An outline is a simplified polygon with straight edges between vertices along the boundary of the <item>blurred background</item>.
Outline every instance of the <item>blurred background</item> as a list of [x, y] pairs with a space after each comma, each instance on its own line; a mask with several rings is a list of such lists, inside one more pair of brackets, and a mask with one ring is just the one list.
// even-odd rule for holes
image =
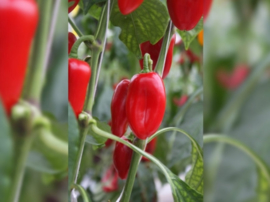
[[[166, 111], [161, 128], [171, 126], [178, 127], [188, 132], [202, 147], [203, 123], [203, 103], [202, 56], [202, 39], [195, 38], [190, 46], [190, 50], [185, 50], [184, 45], [179, 34], [176, 31], [177, 36], [176, 43], [174, 47], [173, 61], [171, 69], [169, 74], [164, 81], [167, 97]], [[139, 58], [131, 52], [119, 38], [120, 28], [109, 24], [109, 29], [107, 35], [107, 43], [99, 79], [93, 114], [94, 117], [103, 122], [103, 128], [110, 130], [109, 122], [111, 118], [110, 105], [115, 86], [124, 78], [131, 79], [136, 74], [140, 72]], [[115, 201], [119, 195], [124, 185], [124, 181], [117, 177], [113, 167], [112, 156], [114, 148], [114, 143], [106, 142], [106, 145], [94, 145], [94, 141], [89, 139], [85, 141], [92, 144], [86, 144], [79, 175], [78, 181], [88, 192], [93, 202], [106, 201], [110, 200]], [[154, 155], [174, 173], [179, 176], [184, 180], [186, 173], [189, 171], [191, 162], [191, 145], [190, 140], [180, 133], [169, 132], [158, 137], [151, 150]], [[132, 193], [131, 200], [133, 202], [164, 201], [168, 202], [173, 201], [170, 187], [164, 176], [155, 165], [148, 161], [144, 161], [139, 166], [138, 172]], [[95, 34], [98, 22], [96, 13], [100, 12], [100, 7], [94, 5], [86, 15], [83, 14], [83, 10], [77, 7], [70, 15], [72, 19], [84, 34]], [[79, 49], [79, 58], [83, 59], [90, 53], [83, 43]], [[71, 25], [68, 31], [73, 32]], [[188, 105], [187, 100], [192, 97]], [[79, 6], [83, 6], [81, 1]], [[129, 128], [127, 134], [131, 132]], [[82, 201], [79, 196], [78, 201]]]
[[[245, 145], [262, 159], [270, 170], [270, 126], [269, 126], [270, 114], [270, 1], [244, 0], [239, 0], [235, 1], [231, 0], [214, 0], [210, 13], [207, 20], [204, 25], [204, 99], [204, 134], [221, 134], [226, 135], [239, 141]], [[204, 173], [205, 178], [204, 201], [211, 202], [259, 202], [270, 201], [270, 190], [265, 177], [262, 175], [260, 170], [247, 154], [234, 147], [219, 143], [206, 143], [204, 146], [204, 162], [205, 166]]]

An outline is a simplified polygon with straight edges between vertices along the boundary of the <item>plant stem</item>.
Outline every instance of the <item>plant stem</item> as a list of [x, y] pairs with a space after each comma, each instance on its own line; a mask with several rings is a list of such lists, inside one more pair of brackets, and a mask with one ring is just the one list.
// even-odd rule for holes
[[164, 36], [161, 48], [159, 55], [159, 56], [155, 69], [156, 72], [162, 77], [164, 69], [165, 61], [166, 61], [166, 57], [170, 41], [172, 33], [172, 30], [173, 26], [171, 20], [170, 20]]
[[[124, 189], [122, 193], [120, 202], [125, 202], [130, 200], [130, 198], [134, 183], [138, 167], [139, 164], [141, 159], [141, 154], [139, 154], [135, 152], [133, 152], [132, 159], [131, 158], [131, 163], [127, 179]], [[135, 145], [139, 148], [143, 150], [145, 149], [146, 144], [146, 140], [135, 139]]]
[[[84, 111], [85, 111], [91, 114], [94, 103], [94, 101], [96, 90], [98, 80], [100, 64], [102, 61], [100, 57], [101, 50], [97, 48], [93, 48], [92, 53], [91, 63], [92, 73], [90, 81], [90, 84], [87, 91], [87, 94], [84, 106]], [[103, 8], [98, 26], [98, 28], [95, 36], [95, 40], [102, 46], [103, 46], [103, 50], [104, 52], [104, 48], [106, 39], [106, 34], [108, 26], [109, 17], [110, 13], [110, 0], [108, 0], [106, 5]]]
[[14, 165], [13, 163], [15, 170], [12, 172], [14, 173], [14, 177], [12, 181], [11, 189], [11, 193], [9, 202], [18, 202], [20, 194], [25, 171], [25, 165], [29, 151], [30, 150], [33, 138], [33, 134], [28, 135], [24, 133], [22, 137], [21, 135], [23, 134], [15, 134], [15, 139], [14, 137], [15, 142], [14, 147]]
[[68, 21], [69, 23], [75, 31], [79, 37], [83, 36], [83, 34], [76, 25], [71, 19], [68, 15]]
[[264, 175], [267, 179], [270, 186], [270, 172], [267, 166], [264, 161], [251, 150], [246, 146], [240, 142], [234, 139], [224, 135], [208, 134], [210, 135], [206, 134], [208, 135], [204, 135], [203, 140], [204, 143], [217, 142], [224, 142], [228, 144], [232, 145], [241, 150], [249, 156], [250, 156], [255, 163], [261, 170]]
[[83, 128], [83, 130], [81, 127], [80, 134], [80, 144], [78, 152], [76, 161], [75, 165], [75, 169], [74, 169], [73, 173], [72, 177], [73, 176], [72, 182], [75, 184], [77, 183], [78, 173], [79, 175], [79, 170], [80, 166], [83, 153], [85, 142], [85, 141], [87, 134], [88, 130], [87, 128]]
[[92, 71], [91, 75], [90, 84], [88, 87], [87, 91], [87, 95], [85, 101], [84, 107], [84, 111], [90, 114], [92, 113], [92, 109], [94, 104], [95, 90], [95, 86], [96, 80], [99, 78], [96, 78], [97, 70], [99, 59], [100, 51], [93, 51], [93, 52], [91, 60], [91, 67]]
[[31, 103], [35, 104], [35, 105], [39, 106], [41, 93], [44, 80], [44, 75], [43, 73], [45, 68], [45, 62], [48, 36], [50, 24], [51, 15], [52, 1], [50, 0], [42, 1], [39, 4], [40, 18], [37, 31], [34, 42], [31, 59], [27, 74], [25, 81], [23, 98]]

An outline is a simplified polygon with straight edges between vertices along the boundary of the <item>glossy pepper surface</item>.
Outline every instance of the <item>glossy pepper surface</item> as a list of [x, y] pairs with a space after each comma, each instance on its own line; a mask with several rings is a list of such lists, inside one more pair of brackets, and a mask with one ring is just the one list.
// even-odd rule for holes
[[117, 85], [112, 98], [111, 107], [111, 115], [112, 121], [111, 126], [111, 130], [113, 134], [119, 137], [122, 137], [126, 131], [128, 126], [128, 123], [126, 113], [126, 99], [130, 82], [128, 79], [124, 79]]
[[70, 13], [78, 4], [80, 0], [68, 0], [68, 13]]
[[71, 32], [68, 32], [68, 54], [70, 54], [71, 50], [71, 49], [73, 45], [76, 41], [77, 39], [75, 35]]
[[162, 78], [158, 74], [154, 72], [150, 72], [148, 73], [141, 73], [133, 76], [130, 83], [127, 97], [126, 102], [126, 112], [129, 125], [132, 130], [139, 139], [145, 139], [155, 133], [158, 129], [162, 121], [164, 115], [166, 103], [166, 97], [165, 90]]
[[17, 103], [19, 99], [21, 94], [25, 76], [28, 63], [30, 47], [37, 27], [38, 19], [38, 8], [36, 2], [33, 0], [1, 0], [0, 3], [0, 78], [0, 97], [5, 109], [8, 115], [10, 114], [12, 106]]
[[139, 7], [143, 2], [143, 0], [118, 0], [118, 4], [120, 12], [124, 15], [127, 15], [131, 13]]
[[183, 30], [188, 30], [186, 31], [193, 29], [197, 24], [203, 15], [204, 4], [204, 0], [167, 0], [167, 5], [169, 13], [170, 16], [173, 23], [178, 29]]
[[[141, 44], [140, 43], [140, 47], [142, 55], [146, 54], [144, 53], [149, 53], [153, 62], [153, 70], [155, 69], [158, 59], [162, 44], [163, 40], [163, 38], [153, 45], [148, 41]], [[168, 74], [170, 70], [172, 62], [173, 56], [173, 51], [175, 43], [176, 37], [176, 35], [174, 34], [171, 39], [167, 53], [166, 58], [163, 74], [162, 78], [164, 79]], [[143, 59], [141, 59], [140, 62], [141, 69], [143, 69]]]
[[89, 65], [85, 62], [78, 59], [70, 58], [69, 57], [68, 64], [68, 98], [76, 116], [77, 118], [83, 109], [84, 103], [84, 101], [86, 96], [87, 88], [91, 75], [91, 69]]
[[[115, 149], [113, 155], [113, 160], [116, 171], [117, 169], [118, 174], [121, 179], [126, 179], [130, 166], [133, 150], [129, 148], [125, 145], [121, 143], [117, 142], [116, 141]], [[123, 135], [122, 139], [126, 141], [131, 141], [127, 140]]]
[[[155, 150], [156, 146], [157, 138], [156, 136], [152, 141], [147, 144], [145, 151], [150, 154], [153, 154]], [[147, 161], [151, 161], [149, 159], [143, 156], [142, 157], [142, 161], [146, 162]]]

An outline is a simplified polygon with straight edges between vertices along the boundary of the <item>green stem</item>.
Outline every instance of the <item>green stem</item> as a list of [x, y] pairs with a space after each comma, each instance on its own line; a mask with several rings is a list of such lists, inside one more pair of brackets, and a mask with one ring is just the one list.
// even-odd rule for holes
[[70, 58], [78, 58], [78, 53], [77, 55], [78, 49], [79, 47], [82, 42], [88, 42], [92, 45], [96, 46], [97, 44], [95, 42], [94, 36], [90, 35], [86, 35], [84, 36], [83, 36], [76, 40], [76, 41], [73, 45], [71, 51], [69, 55]]
[[91, 59], [91, 67], [92, 71], [91, 75], [90, 84], [88, 87], [87, 92], [87, 94], [84, 105], [84, 111], [90, 114], [92, 113], [92, 109], [94, 104], [95, 91], [95, 87], [96, 81], [98, 78], [96, 78], [99, 59], [100, 51], [93, 51], [93, 53]]
[[29, 67], [27, 71], [27, 76], [25, 80], [23, 98], [28, 101], [35, 104], [35, 105], [39, 106], [40, 102], [40, 97], [44, 81], [44, 77], [43, 73], [45, 68], [47, 43], [49, 31], [51, 15], [52, 1], [46, 0], [48, 1], [41, 1], [39, 4], [40, 17], [38, 25], [38, 29], [36, 34], [32, 51], [31, 59]]
[[217, 142], [224, 142], [233, 146], [241, 150], [249, 156], [250, 156], [255, 163], [261, 170], [264, 175], [267, 179], [270, 186], [270, 172], [267, 166], [263, 160], [256, 154], [246, 146], [240, 142], [236, 140], [224, 135], [211, 134], [207, 135], [209, 134], [205, 135], [204, 135], [203, 139], [204, 143]]
[[77, 180], [79, 172], [81, 161], [83, 153], [85, 142], [85, 140], [87, 135], [88, 129], [86, 128], [84, 128], [80, 130], [80, 143], [78, 152], [76, 161], [75, 166], [75, 168], [73, 172], [72, 179], [72, 181], [75, 185], [77, 182]]
[[159, 56], [155, 69], [156, 72], [162, 77], [165, 64], [166, 57], [170, 41], [172, 33], [173, 26], [171, 20], [170, 20], [164, 36], [161, 48], [159, 55]]
[[71, 19], [72, 18], [68, 17], [68, 21], [69, 23], [75, 31], [79, 37], [83, 36], [83, 34], [76, 25]]
[[11, 193], [9, 202], [18, 202], [19, 200], [21, 189], [25, 171], [25, 165], [29, 151], [30, 150], [33, 138], [33, 136], [31, 133], [29, 136], [26, 134], [15, 134], [14, 154], [14, 168], [13, 175], [14, 177], [12, 181], [11, 189]]
[[[130, 200], [130, 198], [134, 183], [138, 167], [139, 164], [141, 159], [141, 154], [140, 154], [133, 152], [132, 159], [131, 158], [131, 163], [128, 175], [127, 180], [125, 184], [125, 186], [123, 190], [120, 202], [125, 202]], [[135, 145], [139, 148], [143, 150], [145, 149], [146, 144], [146, 140], [135, 139]]]
[[49, 148], [53, 151], [59, 153], [63, 154], [67, 156], [68, 156], [68, 144], [60, 139], [59, 139], [53, 135], [50, 131], [44, 130], [42, 130], [39, 136], [43, 143]]
[[91, 202], [91, 201], [88, 196], [88, 195], [82, 186], [81, 186], [77, 184], [73, 184], [71, 188], [74, 189], [75, 189], [80, 192], [81, 197], [82, 195], [83, 201], [84, 202]]
[[143, 65], [143, 71], [142, 69], [141, 73], [147, 73], [152, 71], [152, 67], [153, 61], [151, 59], [149, 54], [147, 52], [144, 56]]

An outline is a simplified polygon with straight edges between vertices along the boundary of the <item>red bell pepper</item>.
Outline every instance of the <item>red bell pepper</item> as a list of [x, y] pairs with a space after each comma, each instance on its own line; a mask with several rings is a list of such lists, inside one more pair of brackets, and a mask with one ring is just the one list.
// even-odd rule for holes
[[185, 30], [187, 31], [193, 29], [197, 24], [203, 15], [204, 1], [202, 0], [167, 0], [167, 5], [169, 13], [169, 14], [174, 25], [180, 30]]
[[85, 62], [78, 59], [73, 58], [69, 58], [68, 63], [68, 98], [76, 116], [77, 117], [82, 112], [86, 95], [87, 89], [88, 84], [91, 76], [91, 69], [89, 65]]
[[68, 0], [68, 13], [70, 13], [78, 4], [80, 0]]
[[69, 54], [73, 45], [76, 41], [77, 39], [75, 35], [71, 32], [68, 32], [68, 54]]
[[[163, 40], [163, 38], [153, 45], [148, 41], [141, 44], [140, 43], [140, 48], [143, 56], [145, 53], [149, 53], [153, 62], [153, 70], [155, 69], [158, 59], [162, 44]], [[170, 70], [172, 62], [173, 56], [173, 51], [175, 43], [176, 37], [176, 35], [174, 34], [171, 39], [167, 53], [164, 69], [162, 78], [164, 79], [168, 74]], [[140, 62], [141, 69], [143, 69], [143, 59], [141, 59]]]
[[[118, 174], [121, 179], [126, 179], [129, 169], [131, 161], [133, 150], [128, 147], [122, 143], [116, 142], [115, 149], [113, 155], [113, 160], [116, 171], [117, 169]], [[123, 135], [122, 139], [126, 141], [131, 141], [127, 140]]]
[[118, 0], [118, 4], [120, 12], [124, 15], [127, 15], [131, 13], [139, 7], [143, 2], [143, 0]]
[[7, 113], [10, 114], [12, 106], [17, 103], [21, 95], [23, 85], [28, 62], [29, 53], [31, 44], [37, 27], [38, 19], [38, 8], [36, 2], [33, 0], [1, 0], [0, 3], [0, 73], [1, 77], [0, 82], [0, 97]]
[[[157, 138], [156, 136], [152, 141], [147, 144], [145, 151], [150, 154], [153, 154], [155, 150], [156, 146]], [[142, 161], [147, 162], [145, 161], [149, 161], [149, 159], [143, 156], [142, 159]]]
[[109, 193], [107, 192], [112, 192], [117, 190], [118, 188], [118, 175], [113, 165], [109, 168], [108, 168], [104, 175], [103, 174], [102, 181], [101, 179], [103, 185], [102, 186], [103, 191]]
[[158, 129], [162, 121], [165, 112], [166, 102], [166, 97], [164, 85], [162, 78], [158, 74], [154, 72], [150, 72], [146, 73], [141, 73], [133, 76], [130, 83], [128, 92], [126, 100], [126, 112], [129, 125], [132, 130], [136, 136], [140, 139], [145, 139], [155, 133]]

